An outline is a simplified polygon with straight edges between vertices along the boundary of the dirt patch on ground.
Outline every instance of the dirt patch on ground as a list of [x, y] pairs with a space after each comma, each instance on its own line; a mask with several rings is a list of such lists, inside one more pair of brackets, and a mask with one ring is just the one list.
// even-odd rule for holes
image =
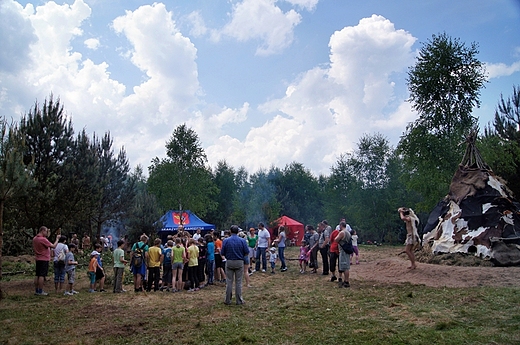
[[[423, 263], [419, 261], [415, 270], [408, 270], [409, 262], [406, 255], [402, 253], [404, 248], [394, 247], [380, 247], [363, 251], [363, 247], [360, 247], [360, 264], [351, 266], [351, 280], [372, 281], [382, 283], [406, 283], [437, 287], [465, 287], [486, 286], [495, 287], [518, 286], [520, 282], [520, 267], [509, 267], [463, 266]], [[474, 258], [466, 258], [471, 262]]]

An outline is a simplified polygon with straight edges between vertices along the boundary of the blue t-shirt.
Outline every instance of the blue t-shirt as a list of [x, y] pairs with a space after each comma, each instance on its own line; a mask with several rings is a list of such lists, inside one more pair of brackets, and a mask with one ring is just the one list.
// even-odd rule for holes
[[172, 248], [166, 247], [165, 249], [164, 247], [163, 254], [164, 255], [163, 264], [165, 266], [167, 266], [172, 264]]
[[65, 271], [67, 272], [71, 271], [75, 269], [75, 265], [69, 265], [69, 261], [75, 261], [74, 254], [70, 251], [66, 254], [65, 263]]
[[214, 254], [215, 250], [215, 246], [214, 242], [208, 242], [206, 246], [207, 246], [207, 260], [210, 261], [215, 261], [215, 256]]

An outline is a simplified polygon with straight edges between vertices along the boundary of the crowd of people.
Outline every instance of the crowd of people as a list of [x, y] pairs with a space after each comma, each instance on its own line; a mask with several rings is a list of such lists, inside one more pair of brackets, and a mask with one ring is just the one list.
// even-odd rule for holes
[[[182, 291], [194, 292], [216, 283], [226, 283], [226, 304], [231, 303], [232, 292], [234, 283], [236, 303], [243, 304], [242, 291], [242, 279], [247, 287], [251, 287], [250, 276], [256, 272], [268, 272], [275, 275], [277, 262], [281, 272], [287, 271], [285, 252], [287, 237], [284, 226], [280, 226], [274, 239], [263, 223], [258, 223], [258, 229], [252, 228], [244, 232], [235, 225], [222, 234], [212, 231], [203, 236], [200, 229], [192, 235], [181, 226], [174, 236], [168, 236], [164, 245], [159, 237], [150, 243], [147, 234], [141, 235], [139, 241], [129, 247], [127, 236], [117, 242], [117, 247], [111, 248], [113, 259], [113, 293], [127, 292], [123, 288], [123, 277], [125, 265], [129, 265], [134, 281], [134, 293], [157, 291], [177, 292]], [[358, 264], [359, 260], [355, 232], [342, 220], [333, 232], [327, 221], [319, 222], [317, 229], [308, 224], [300, 249], [299, 264], [301, 273], [306, 273], [309, 267], [311, 273], [318, 273], [318, 252], [320, 253], [324, 275], [331, 273], [331, 281], [339, 281], [339, 287], [349, 287], [349, 277], [348, 273], [352, 259]], [[36, 262], [35, 295], [48, 295], [43, 290], [43, 283], [49, 269], [49, 262], [53, 260], [55, 292], [60, 293], [63, 289], [65, 295], [73, 295], [78, 293], [74, 288], [77, 262], [74, 255], [78, 253], [79, 239], [74, 234], [68, 244], [66, 236], [57, 231], [55, 244], [48, 241], [49, 229], [41, 227], [39, 233], [33, 240]], [[106, 275], [101, 254], [109, 248], [106, 241], [102, 239], [95, 241], [88, 266], [89, 292], [105, 292], [105, 281]], [[352, 257], [344, 253], [338, 244], [342, 241], [353, 241], [355, 252]], [[90, 250], [91, 240], [86, 234], [80, 243], [83, 251]]]

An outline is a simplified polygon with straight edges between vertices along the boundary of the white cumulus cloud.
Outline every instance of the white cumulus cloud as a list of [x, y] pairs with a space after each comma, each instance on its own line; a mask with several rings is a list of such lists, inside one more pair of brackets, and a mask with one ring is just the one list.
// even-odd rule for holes
[[85, 46], [90, 49], [92, 50], [96, 50], [99, 48], [100, 44], [100, 43], [99, 39], [93, 38], [89, 38], [84, 41]]
[[508, 65], [504, 63], [486, 63], [486, 71], [487, 69], [489, 79], [502, 77], [505, 76], [509, 76], [515, 73], [520, 71], [520, 61], [516, 61], [510, 65]]
[[282, 166], [293, 161], [305, 161], [307, 167], [316, 172], [327, 173], [340, 154], [354, 149], [361, 134], [382, 131], [397, 138], [408, 121], [413, 121], [414, 115], [404, 98], [396, 99], [394, 76], [405, 72], [407, 67], [413, 63], [414, 55], [412, 46], [416, 39], [408, 32], [396, 29], [388, 19], [377, 15], [362, 19], [357, 26], [346, 27], [334, 33], [330, 39], [330, 66], [316, 67], [304, 73], [288, 86], [284, 97], [267, 102], [260, 107], [261, 112], [280, 114], [273, 119], [250, 131], [243, 143], [229, 136], [222, 136], [219, 142], [208, 148], [214, 161], [225, 159], [233, 165], [243, 165], [252, 169], [263, 167], [267, 164]]
[[256, 55], [269, 55], [281, 52], [285, 48], [289, 46], [293, 41], [294, 35], [294, 27], [301, 22], [301, 15], [292, 9], [284, 13], [276, 4], [276, 0], [245, 0], [234, 5], [231, 15], [231, 21], [220, 30], [214, 31], [213, 38], [218, 41], [223, 36], [233, 37], [239, 41], [260, 40], [261, 44], [256, 51]]

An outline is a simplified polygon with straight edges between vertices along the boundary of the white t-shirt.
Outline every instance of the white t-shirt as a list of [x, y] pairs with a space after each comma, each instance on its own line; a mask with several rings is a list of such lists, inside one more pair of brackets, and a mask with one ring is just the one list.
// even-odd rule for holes
[[353, 235], [351, 236], [352, 240], [352, 244], [353, 246], [357, 246], [358, 245], [357, 241], [358, 239], [358, 235]]
[[269, 231], [265, 228], [264, 229], [260, 229], [258, 233], [258, 238], [257, 247], [264, 248], [265, 248], [269, 247], [269, 243], [270, 235]]

